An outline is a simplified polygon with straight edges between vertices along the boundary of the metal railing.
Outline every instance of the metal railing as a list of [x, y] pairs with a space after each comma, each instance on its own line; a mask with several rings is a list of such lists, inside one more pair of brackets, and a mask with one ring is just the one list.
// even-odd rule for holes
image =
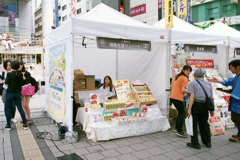
[[1, 37], [3, 33], [4, 34], [13, 34], [14, 38], [13, 36], [14, 40], [14, 44], [21, 46], [43, 46], [43, 38], [41, 37], [36, 37], [36, 35], [34, 34], [26, 33], [10, 32], [0, 32]]

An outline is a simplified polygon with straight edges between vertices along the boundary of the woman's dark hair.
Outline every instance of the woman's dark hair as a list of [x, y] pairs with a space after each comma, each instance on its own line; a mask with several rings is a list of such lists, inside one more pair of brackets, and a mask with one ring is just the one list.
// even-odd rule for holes
[[26, 70], [24, 63], [25, 64], [24, 62], [20, 62], [20, 65], [22, 65], [22, 69], [21, 72], [25, 72]]
[[20, 66], [20, 62], [18, 61], [12, 61], [11, 64], [11, 68], [15, 70], [18, 70]]
[[10, 62], [11, 64], [11, 61], [9, 60], [5, 60], [3, 66], [6, 71], [7, 69], [7, 63]]
[[237, 69], [237, 66], [240, 66], [240, 59], [235, 59], [237, 60], [232, 60], [228, 65], [230, 69], [230, 65], [231, 65], [236, 68], [234, 69]]
[[186, 70], [190, 70], [192, 73], [192, 67], [188, 65], [185, 65], [180, 73], [176, 75], [175, 81], [176, 80], [182, 75], [186, 76], [188, 78], [184, 73], [183, 71]]
[[110, 76], [105, 76], [103, 85], [103, 89], [107, 88], [106, 87], [105, 80], [107, 77], [110, 81], [110, 85], [109, 83], [110, 89], [110, 93], [113, 87], [113, 85], [112, 80]]

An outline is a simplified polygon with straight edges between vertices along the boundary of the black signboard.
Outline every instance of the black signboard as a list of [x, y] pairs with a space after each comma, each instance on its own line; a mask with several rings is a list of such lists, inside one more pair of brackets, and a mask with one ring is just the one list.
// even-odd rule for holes
[[149, 41], [140, 41], [136, 40], [120, 39], [107, 38], [101, 37], [97, 37], [97, 47], [101, 49], [112, 49], [129, 50], [145, 50], [150, 51], [151, 49], [151, 42]]
[[217, 53], [217, 46], [201, 45], [195, 45], [189, 44], [185, 44], [184, 49], [186, 53], [193, 52], [198, 52], [213, 53]]
[[234, 58], [235, 56], [236, 55], [240, 55], [240, 48], [235, 48], [234, 51]]

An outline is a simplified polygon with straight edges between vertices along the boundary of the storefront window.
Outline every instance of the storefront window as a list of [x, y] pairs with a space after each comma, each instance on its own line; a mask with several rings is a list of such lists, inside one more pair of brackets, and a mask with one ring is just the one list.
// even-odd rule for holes
[[41, 54], [37, 54], [37, 64], [41, 64], [42, 63], [41, 60]]
[[25, 55], [27, 56], [27, 63], [31, 63], [31, 58], [30, 54]]
[[32, 63], [36, 63], [36, 55], [34, 53], [32, 56], [31, 54]]

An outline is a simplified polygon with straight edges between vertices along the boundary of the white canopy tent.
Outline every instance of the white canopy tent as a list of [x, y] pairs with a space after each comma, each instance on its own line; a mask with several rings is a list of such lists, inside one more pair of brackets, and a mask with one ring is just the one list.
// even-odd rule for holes
[[[234, 49], [236, 48], [240, 48], [240, 31], [237, 30], [233, 28], [228, 26], [228, 25], [218, 22], [216, 23], [215, 24], [211, 26], [206, 29], [205, 30], [214, 34], [223, 36], [227, 36], [228, 38], [228, 48], [229, 46], [228, 52], [229, 56], [227, 56], [231, 59], [235, 58], [234, 55]], [[227, 59], [228, 61], [230, 60], [228, 59]]]
[[[228, 41], [227, 37], [223, 35], [217, 35], [201, 29], [193, 25], [182, 20], [175, 16], [173, 17], [174, 22], [172, 30], [172, 43], [187, 44], [209, 45], [213, 45], [217, 46], [218, 52], [218, 54], [202, 53], [194, 53], [194, 57], [192, 54], [192, 58], [197, 59], [214, 59], [215, 61], [214, 60], [215, 65], [218, 65], [220, 72], [224, 75], [222, 76], [226, 76], [227, 71], [226, 66], [226, 62], [225, 60], [227, 55], [226, 51], [227, 52], [226, 48]], [[163, 17], [163, 19], [154, 24], [153, 26], [160, 28], [164, 28], [165, 19]]]
[[[65, 120], [65, 124], [68, 128], [69, 131], [72, 131], [72, 101], [71, 97], [73, 92], [73, 80], [74, 76], [73, 71], [75, 69], [82, 69], [85, 74], [90, 74], [102, 79], [107, 75], [111, 76], [113, 80], [120, 79], [130, 79], [128, 80], [140, 79], [144, 82], [147, 83], [157, 98], [161, 109], [166, 112], [166, 86], [167, 82], [166, 78], [168, 66], [166, 64], [167, 54], [167, 30], [153, 27], [133, 19], [103, 4], [100, 4], [82, 17], [78, 19], [74, 18], [70, 19], [67, 23], [46, 35], [46, 87], [46, 109], [48, 109], [52, 93], [49, 94], [50, 85], [53, 74], [49, 73], [52, 67], [51, 58], [58, 54], [54, 52], [60, 51], [59, 52], [65, 51], [65, 60], [66, 62], [64, 79], [65, 83], [65, 101], [64, 103], [66, 107]], [[151, 51], [119, 50], [101, 49], [97, 48], [96, 37], [103, 37], [121, 39], [142, 40], [151, 41]], [[88, 37], [85, 40], [86, 48], [82, 45], [84, 37]], [[58, 44], [64, 44], [65, 48], [60, 46]], [[60, 63], [64, 62], [64, 59], [57, 62]]]

